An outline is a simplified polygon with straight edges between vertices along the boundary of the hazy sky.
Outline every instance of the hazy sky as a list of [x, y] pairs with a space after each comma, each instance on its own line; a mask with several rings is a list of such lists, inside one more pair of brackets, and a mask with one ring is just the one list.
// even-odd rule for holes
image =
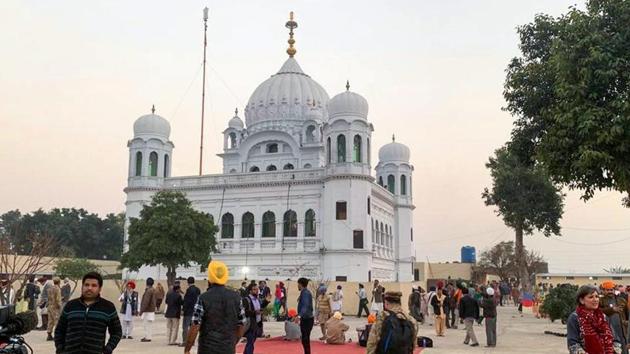
[[[461, 245], [475, 245], [479, 251], [503, 240], [513, 240], [513, 234], [479, 198], [490, 177], [484, 165], [491, 153], [508, 139], [512, 118], [501, 110], [504, 71], [510, 58], [518, 54], [516, 26], [532, 21], [535, 13], [560, 14], [576, 1], [222, 1], [66, 1], [4, 0], [0, 2], [0, 165], [4, 169], [0, 182], [0, 212], [18, 208], [24, 211], [57, 207], [82, 207], [100, 214], [124, 210], [128, 152], [126, 143], [132, 136], [132, 123], [155, 103], [158, 113], [171, 122], [174, 145], [173, 175], [193, 175], [197, 172], [200, 104], [202, 37], [202, 7], [210, 7], [208, 62], [205, 173], [220, 173], [221, 134], [236, 106], [241, 111], [256, 86], [278, 70], [286, 58], [287, 30], [283, 27], [290, 10], [295, 11], [297, 59], [304, 71], [325, 87], [331, 97], [344, 89], [345, 80], [370, 103], [369, 119], [374, 125], [373, 148], [389, 142], [394, 132], [398, 141], [410, 145], [414, 167], [415, 230], [418, 237], [418, 259], [435, 261], [458, 260]], [[549, 261], [552, 271], [598, 271], [610, 265], [629, 265], [627, 240], [630, 236], [630, 211], [620, 206], [620, 194], [604, 191], [585, 205], [576, 193], [568, 193], [562, 238], [545, 239], [540, 234], [526, 239], [527, 247], [541, 252]]]

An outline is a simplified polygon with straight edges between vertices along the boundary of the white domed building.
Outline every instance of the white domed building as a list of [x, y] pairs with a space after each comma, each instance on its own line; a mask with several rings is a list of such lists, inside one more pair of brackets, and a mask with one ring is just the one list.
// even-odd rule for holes
[[[152, 194], [161, 189], [172, 189], [184, 192], [196, 208], [212, 215], [219, 230], [216, 235], [219, 251], [212, 257], [226, 262], [233, 278], [284, 279], [302, 276], [324, 281], [412, 281], [415, 250], [413, 231], [412, 167], [409, 147], [394, 141], [380, 148], [376, 168], [372, 171], [371, 136], [374, 129], [368, 118], [369, 105], [366, 99], [346, 86], [346, 90], [330, 98], [325, 89], [302, 70], [295, 58], [294, 41], [291, 36], [288, 58], [279, 70], [255, 89], [244, 108], [244, 122], [236, 110], [223, 132], [224, 140], [222, 173], [197, 176], [172, 177], [170, 171], [174, 144], [169, 140], [170, 126], [167, 120], [153, 113], [139, 118], [134, 124], [134, 138], [129, 141], [129, 175], [127, 189], [127, 217], [138, 217], [143, 205], [149, 202]], [[145, 267], [131, 276], [165, 278], [165, 271], [157, 267]], [[176, 270], [179, 276], [205, 277], [198, 267]]]

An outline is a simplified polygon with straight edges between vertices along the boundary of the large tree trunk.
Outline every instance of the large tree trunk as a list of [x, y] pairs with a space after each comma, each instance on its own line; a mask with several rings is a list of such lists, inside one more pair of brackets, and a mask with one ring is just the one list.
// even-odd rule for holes
[[523, 231], [522, 227], [517, 227], [515, 230], [515, 254], [517, 266], [518, 273], [521, 287], [525, 291], [529, 291], [530, 287], [530, 280], [529, 275], [527, 269], [524, 249], [523, 238]]
[[167, 278], [167, 282], [168, 288], [171, 288], [173, 285], [175, 281], [176, 277], [176, 268], [173, 266], [167, 266], [167, 270], [166, 274]]

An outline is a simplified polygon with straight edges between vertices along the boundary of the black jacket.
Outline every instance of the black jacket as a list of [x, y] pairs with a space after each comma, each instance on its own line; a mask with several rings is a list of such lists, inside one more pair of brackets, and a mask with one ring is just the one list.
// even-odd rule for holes
[[[108, 354], [113, 352], [122, 336], [122, 329], [116, 309], [113, 303], [102, 298], [98, 298], [96, 302], [88, 306], [80, 298], [69, 301], [64, 307], [55, 330], [54, 339], [57, 354]], [[109, 340], [105, 345], [106, 334], [107, 330], [109, 333]]]
[[497, 317], [496, 304], [493, 298], [491, 297], [485, 296], [481, 301], [481, 305], [480, 305], [483, 309], [483, 317], [488, 318], [495, 318]]
[[193, 284], [188, 287], [184, 296], [183, 305], [183, 316], [192, 316], [194, 311], [194, 307], [201, 292], [200, 289]]
[[134, 291], [133, 290], [130, 296], [129, 296], [126, 291], [123, 294], [123, 300], [121, 303], [120, 313], [125, 315], [127, 307], [127, 303], [131, 305], [132, 312], [132, 316], [137, 316], [138, 312], [138, 292]]
[[170, 290], [166, 295], [165, 302], [167, 306], [165, 313], [165, 318], [180, 318], [181, 314], [182, 306], [184, 302], [182, 296], [178, 291]]
[[469, 318], [478, 319], [479, 317], [479, 304], [470, 294], [466, 294], [461, 298], [459, 308], [459, 313], [461, 318], [465, 319]]
[[[249, 319], [249, 326], [248, 331], [252, 331], [258, 329], [258, 324], [256, 320], [256, 314], [255, 309], [253, 305], [252, 299], [248, 296], [242, 298], [245, 313], [245, 317]], [[268, 306], [270, 302], [265, 299], [259, 300], [260, 306], [261, 311]]]
[[206, 292], [199, 296], [199, 302], [203, 309], [203, 314], [199, 331], [198, 353], [227, 354], [234, 354], [237, 340], [236, 332], [239, 326], [243, 325], [242, 302], [238, 292], [228, 289], [224, 286], [217, 285], [213, 285]]

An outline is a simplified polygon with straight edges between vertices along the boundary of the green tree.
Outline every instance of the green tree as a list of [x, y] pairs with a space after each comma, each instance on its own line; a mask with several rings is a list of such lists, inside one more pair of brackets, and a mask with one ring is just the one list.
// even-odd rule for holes
[[22, 215], [18, 210], [8, 212], [0, 215], [0, 236], [7, 236], [10, 240], [12, 249], [20, 254], [26, 254], [30, 252], [32, 247], [30, 240], [34, 237], [53, 236], [60, 248], [69, 255], [83, 258], [119, 260], [122, 253], [123, 238], [124, 214], [107, 214], [105, 218], [100, 218], [97, 214], [91, 213], [83, 209], [69, 208], [55, 208], [47, 212], [40, 209], [31, 213]]
[[121, 257], [121, 266], [133, 270], [138, 270], [141, 266], [148, 265], [154, 266], [160, 264], [166, 266], [168, 283], [172, 285], [176, 276], [176, 267], [181, 266], [191, 266], [193, 262], [202, 265], [206, 265], [210, 258], [210, 253], [216, 251], [216, 242], [214, 236], [216, 229], [209, 214], [196, 211], [183, 193], [175, 191], [160, 191], [154, 195], [150, 204], [144, 206], [140, 213], [140, 218], [131, 218], [128, 233], [128, 251]]
[[523, 239], [524, 234], [531, 235], [536, 229], [548, 237], [561, 234], [559, 222], [563, 212], [563, 194], [550, 180], [544, 169], [539, 166], [526, 164], [520, 161], [517, 155], [511, 152], [506, 146], [495, 151], [495, 156], [491, 157], [486, 165], [490, 171], [493, 184], [492, 189], [485, 188], [482, 196], [487, 206], [495, 206], [497, 215], [501, 216], [505, 224], [515, 230], [515, 251], [516, 265], [522, 286], [526, 289], [530, 289], [530, 279], [527, 267], [527, 255], [524, 248]]
[[[574, 189], [580, 189], [584, 200], [590, 199], [598, 189], [612, 189], [626, 194], [630, 192], [630, 27], [630, 2], [623, 0], [587, 0], [584, 11], [573, 7], [565, 14], [556, 18], [548, 15], [537, 15], [532, 23], [519, 27], [521, 56], [511, 60], [507, 69], [504, 96], [507, 102], [506, 110], [516, 117], [511, 141], [519, 141], [520, 154], [544, 165], [553, 180]], [[623, 204], [630, 207], [630, 198], [626, 197]]]
[[576, 306], [575, 299], [576, 299], [578, 287], [576, 285], [564, 284], [550, 290], [549, 294], [545, 296], [544, 301], [540, 309], [541, 312], [548, 315], [552, 322], [560, 318], [563, 324], [567, 321], [569, 315], [575, 310]]
[[57, 261], [54, 267], [55, 274], [61, 278], [67, 278], [74, 283], [71, 293], [75, 293], [74, 292], [79, 282], [87, 272], [101, 272], [100, 267], [95, 264], [84, 258], [69, 258], [67, 259], [61, 259]]

